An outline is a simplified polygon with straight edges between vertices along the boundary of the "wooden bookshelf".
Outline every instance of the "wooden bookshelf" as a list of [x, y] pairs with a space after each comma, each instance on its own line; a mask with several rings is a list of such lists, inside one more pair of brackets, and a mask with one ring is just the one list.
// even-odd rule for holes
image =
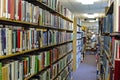
[[[66, 32], [72, 33], [75, 31], [70, 29], [65, 29], [57, 28], [53, 26], [45, 25], [41, 25], [38, 23], [39, 21], [36, 23], [32, 23], [24, 21], [13, 20], [4, 18], [0, 18], [0, 24], [5, 25], [11, 25], [15, 27], [19, 27], [23, 28], [22, 27], [27, 29], [32, 28], [49, 30], [56, 30], [60, 32], [63, 32], [61, 31]], [[18, 56], [24, 57], [24, 55], [30, 56], [28, 55], [33, 54], [31, 53], [37, 51], [41, 52], [46, 51], [53, 48], [63, 45], [66, 45], [67, 43], [71, 43], [74, 41], [72, 40], [67, 40], [67, 41], [60, 43], [49, 45], [44, 46], [36, 49], [21, 51], [22, 52], [11, 53], [10, 55], [6, 55], [0, 56], [0, 59], [1, 61], [6, 59], [10, 60], [11, 58], [20, 57]], [[37, 0], [23, 0], [26, 1], [36, 6], [38, 6], [44, 10], [46, 10], [52, 14], [54, 14], [65, 20], [71, 22], [69, 23], [73, 23], [73, 20], [72, 20], [60, 13], [50, 7], [43, 3]], [[52, 64], [53, 65], [58, 62], [62, 59], [64, 58], [73, 51], [73, 49], [67, 52], [55, 61], [56, 62], [50, 63], [50, 65], [46, 64], [44, 64], [49, 66], [47, 66], [43, 69], [39, 71], [37, 70], [38, 72], [34, 74], [30, 75], [23, 80], [29, 80], [33, 77], [39, 74], [44, 71], [45, 71], [51, 67]], [[58, 73], [54, 79], [72, 62], [72, 60], [69, 62], [68, 62], [66, 66]], [[35, 56], [38, 54], [34, 54]]]
[[0, 18], [0, 24], [11, 25], [16, 26], [17, 24], [17, 26], [30, 27], [30, 26], [35, 28], [36, 26], [37, 28], [38, 24], [36, 24], [28, 22], [20, 21], [16, 20], [12, 20], [4, 18]]
[[114, 13], [113, 12], [114, 2], [112, 2], [110, 6], [111, 7], [106, 7], [105, 13], [106, 15]]
[[30, 52], [39, 50], [39, 48], [36, 49], [28, 50], [15, 53], [11, 53], [10, 55], [6, 55], [0, 56], [0, 60], [9, 58], [21, 55], [26, 54]]

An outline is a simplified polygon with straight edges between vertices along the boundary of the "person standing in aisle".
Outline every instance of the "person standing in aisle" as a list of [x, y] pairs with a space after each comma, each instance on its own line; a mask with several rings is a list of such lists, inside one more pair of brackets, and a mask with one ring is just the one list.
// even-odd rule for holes
[[96, 33], [92, 32], [91, 41], [91, 50], [94, 51], [96, 50], [96, 43], [97, 39], [95, 34]]

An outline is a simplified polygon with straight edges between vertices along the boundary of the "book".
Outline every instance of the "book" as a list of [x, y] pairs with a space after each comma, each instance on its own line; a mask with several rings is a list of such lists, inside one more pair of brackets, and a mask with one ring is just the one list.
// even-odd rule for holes
[[10, 19], [14, 20], [15, 18], [15, 6], [16, 8], [15, 4], [15, 0], [10, 0], [10, 6], [8, 6], [8, 9], [10, 7]]
[[4, 0], [0, 0], [0, 17], [3, 17], [3, 4]]
[[18, 20], [21, 21], [22, 21], [22, 0], [19, 0], [18, 7], [18, 18], [19, 16]]
[[0, 62], [0, 80], [2, 80], [2, 62]]

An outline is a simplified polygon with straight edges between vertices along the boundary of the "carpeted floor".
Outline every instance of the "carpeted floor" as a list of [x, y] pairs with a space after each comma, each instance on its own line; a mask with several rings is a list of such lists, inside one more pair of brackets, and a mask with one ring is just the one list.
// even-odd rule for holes
[[96, 68], [96, 62], [95, 55], [85, 55], [85, 61], [84, 59], [83, 63], [80, 64], [79, 67], [76, 71], [76, 72], [73, 73], [73, 80], [96, 80], [96, 70], [97, 66]]

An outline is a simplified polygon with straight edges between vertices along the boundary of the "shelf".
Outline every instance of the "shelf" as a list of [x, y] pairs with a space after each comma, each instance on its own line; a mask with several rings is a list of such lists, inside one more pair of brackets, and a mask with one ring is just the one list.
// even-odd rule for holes
[[47, 29], [45, 28], [49, 29], [61, 31], [72, 32], [74, 31], [72, 30], [70, 30], [57, 28], [50, 26], [42, 26], [38, 28], [40, 28]]
[[71, 40], [72, 41], [68, 41], [58, 44], [48, 46], [35, 49], [23, 51], [15, 53], [9, 54], [11, 55], [6, 55], [0, 56], [0, 60], [9, 58], [21, 55], [26, 54], [30, 52], [38, 50], [42, 50], [45, 49], [45, 50], [50, 48], [50, 49], [54, 47], [62, 45], [73, 41]]
[[56, 14], [64, 19], [73, 23], [74, 22], [70, 19], [61, 14], [57, 12], [56, 13]]
[[70, 30], [57, 28], [51, 26], [41, 25], [36, 24], [38, 23], [35, 24], [33, 23], [20, 21], [7, 19], [3, 18], [0, 18], [0, 24], [10, 25], [23, 27], [27, 28], [25, 27], [30, 28], [36, 28], [47, 29], [51, 29], [61, 31], [73, 32], [73, 30]]
[[66, 32], [73, 32], [73, 30], [66, 30]]
[[12, 57], [13, 57], [21, 55], [34, 51], [39, 50], [39, 48], [36, 49], [28, 50], [15, 53], [9, 54], [11, 55], [6, 55], [0, 56], [0, 61], [2, 59], [6, 59]]
[[59, 16], [64, 19], [68, 21], [73, 22], [72, 20], [66, 17], [60, 13], [54, 10], [45, 4], [37, 0], [32, 1], [34, 0], [25, 0], [37, 6], [41, 7], [41, 8], [50, 12]]
[[102, 33], [102, 36], [109, 36], [111, 34], [109, 32], [106, 32]]
[[113, 37], [120, 38], [120, 32], [114, 32], [109, 34], [111, 35], [109, 36]]
[[81, 27], [80, 24], [77, 24], [78, 27]]
[[83, 33], [81, 31], [77, 31], [77, 33]]
[[67, 63], [67, 65], [60, 71], [58, 73], [52, 80], [55, 80], [65, 68], [73, 61], [71, 59], [71, 61]]
[[104, 51], [109, 62], [111, 66], [112, 68], [113, 66], [110, 56], [106, 50], [104, 50]]
[[37, 27], [38, 26], [37, 22], [36, 24], [28, 22], [20, 21], [7, 19], [5, 18], [0, 18], [0, 24], [11, 25], [16, 26], [17, 24], [17, 26], [30, 27], [30, 26], [33, 27], [31, 26]]
[[112, 2], [110, 6], [110, 7], [107, 8], [105, 13], [106, 15], [114, 13], [113, 12], [114, 2]]
[[76, 40], [81, 40], [82, 38], [83, 37], [79, 38]]

